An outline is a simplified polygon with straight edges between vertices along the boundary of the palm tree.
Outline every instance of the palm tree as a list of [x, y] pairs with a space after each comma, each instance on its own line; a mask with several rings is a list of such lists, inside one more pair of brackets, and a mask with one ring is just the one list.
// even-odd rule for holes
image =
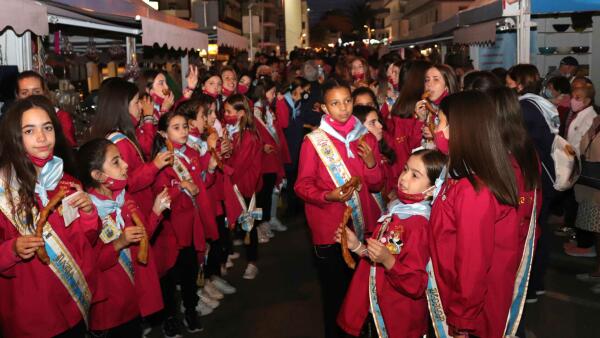
[[366, 27], [371, 27], [375, 18], [376, 11], [371, 8], [367, 0], [360, 0], [355, 2], [348, 8], [347, 12], [352, 22], [353, 26], [353, 32], [359, 39], [363, 39], [368, 38], [368, 32]]

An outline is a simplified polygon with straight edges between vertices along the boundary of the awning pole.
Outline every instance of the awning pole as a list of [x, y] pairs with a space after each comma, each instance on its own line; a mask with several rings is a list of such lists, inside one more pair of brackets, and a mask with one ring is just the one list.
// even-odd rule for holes
[[530, 8], [531, 0], [521, 0], [520, 3], [519, 15], [517, 18], [517, 63], [530, 63], [530, 37], [531, 17], [531, 13]]
[[129, 36], [125, 37], [126, 43], [126, 52], [127, 56], [126, 60], [128, 66], [132, 64], [135, 57], [136, 51], [136, 44], [135, 37]]

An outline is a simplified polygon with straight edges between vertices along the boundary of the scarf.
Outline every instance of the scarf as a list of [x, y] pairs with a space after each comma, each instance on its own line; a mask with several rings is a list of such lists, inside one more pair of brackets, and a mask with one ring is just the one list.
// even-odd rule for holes
[[203, 140], [199, 137], [190, 133], [188, 136], [188, 142], [192, 144], [192, 145], [196, 145], [198, 150], [200, 154], [200, 156], [204, 156], [208, 150], [208, 146], [207, 142]]
[[93, 203], [97, 207], [99, 218], [103, 219], [113, 213], [116, 213], [115, 221], [121, 230], [126, 226], [122, 215], [122, 208], [125, 202], [125, 189], [123, 189], [117, 196], [115, 200], [107, 199], [102, 199], [92, 194], [89, 195]]
[[378, 220], [378, 222], [382, 222], [386, 219], [392, 216], [396, 216], [402, 219], [406, 219], [412, 216], [422, 216], [429, 219], [431, 208], [430, 202], [428, 200], [424, 200], [420, 202], [414, 203], [404, 203], [400, 200], [396, 200], [389, 204], [389, 213], [382, 216]]
[[350, 143], [357, 140], [362, 136], [369, 132], [355, 116], [350, 117], [355, 120], [352, 130], [348, 132], [346, 136], [344, 137], [330, 125], [327, 121], [327, 116], [323, 116], [319, 128], [336, 139], [344, 143], [346, 148], [347, 154], [349, 158], [355, 158], [353, 153], [350, 148]]
[[56, 188], [63, 176], [63, 160], [57, 156], [53, 156], [53, 158], [44, 165], [38, 176], [37, 181], [35, 185], [35, 193], [37, 193], [41, 200], [43, 207], [47, 205], [49, 201], [47, 192], [52, 191]]
[[559, 131], [560, 123], [560, 118], [556, 107], [549, 101], [538, 95], [528, 93], [519, 97], [519, 101], [528, 100], [534, 103], [544, 118], [552, 134], [556, 135]]
[[285, 93], [284, 97], [289, 106], [291, 107], [292, 111], [292, 117], [294, 120], [300, 115], [300, 111], [301, 103], [299, 102], [295, 103], [293, 100], [291, 93], [292, 92], [289, 92]]
[[[187, 148], [185, 144], [178, 146], [177, 147], [175, 142], [172, 142], [174, 147], [174, 155], [185, 160], [188, 164], [191, 163], [191, 160], [185, 155], [185, 151]], [[161, 152], [166, 152], [168, 148], [164, 147], [161, 150]]]
[[233, 139], [233, 136], [234, 134], [239, 132], [240, 130], [239, 121], [237, 124], [233, 125], [227, 124], [226, 127], [230, 139]]

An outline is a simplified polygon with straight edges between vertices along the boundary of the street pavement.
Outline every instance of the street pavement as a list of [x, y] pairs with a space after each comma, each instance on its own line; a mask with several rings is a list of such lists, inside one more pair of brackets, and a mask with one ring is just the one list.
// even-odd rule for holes
[[[185, 333], [184, 337], [241, 338], [317, 338], [322, 337], [323, 326], [321, 314], [320, 292], [314, 267], [308, 228], [303, 217], [299, 216], [285, 222], [289, 227], [288, 231], [278, 234], [268, 243], [260, 245], [258, 266], [261, 271], [255, 280], [243, 280], [242, 275], [245, 267], [243, 247], [234, 248], [242, 254], [226, 277], [238, 290], [236, 294], [226, 297], [212, 315], [202, 317], [204, 331], [196, 334]], [[547, 292], [536, 304], [527, 304], [525, 311], [525, 321], [528, 338], [600, 338], [600, 296], [591, 291], [592, 284], [577, 281], [574, 276], [578, 273], [586, 272], [593, 268], [594, 258], [573, 258], [562, 253], [562, 245], [567, 239], [552, 235], [552, 252], [549, 268], [545, 281]], [[149, 337], [162, 337], [157, 327]]]

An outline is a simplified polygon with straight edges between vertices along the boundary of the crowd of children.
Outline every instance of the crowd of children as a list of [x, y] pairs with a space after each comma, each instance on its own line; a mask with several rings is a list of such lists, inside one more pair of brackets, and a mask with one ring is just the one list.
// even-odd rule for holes
[[[191, 65], [179, 100], [167, 84], [167, 74], [159, 70], [145, 70], [135, 82], [113, 77], [104, 81], [97, 94], [96, 114], [84, 139], [75, 144], [69, 113], [57, 111], [47, 97], [43, 77], [28, 71], [18, 77], [18, 99], [2, 117], [0, 139], [0, 323], [2, 337], [139, 337], [160, 326], [165, 337], [181, 337], [181, 323], [191, 333], [202, 331], [201, 317], [214, 311], [223, 297], [237, 291], [224, 277], [239, 255], [232, 249], [236, 240], [244, 243], [246, 266], [243, 279], [255, 279], [259, 272], [259, 245], [287, 228], [276, 217], [281, 191], [287, 191], [288, 210], [303, 204], [312, 242], [322, 297], [326, 337], [486, 337], [523, 336], [522, 313], [540, 230], [536, 222], [544, 223], [555, 192], [553, 188], [552, 135], [558, 132], [559, 116], [552, 103], [539, 96], [540, 76], [527, 65], [514, 66], [503, 79], [490, 72], [472, 72], [459, 79], [451, 67], [422, 60], [402, 60], [394, 54], [381, 58], [379, 70], [362, 57], [340, 57], [333, 68], [318, 56], [300, 67], [291, 62], [286, 71], [276, 63], [257, 65], [254, 73], [228, 66], [203, 70]], [[592, 142], [595, 136], [577, 128], [594, 122], [593, 87], [587, 84], [573, 93], [569, 143]]]

